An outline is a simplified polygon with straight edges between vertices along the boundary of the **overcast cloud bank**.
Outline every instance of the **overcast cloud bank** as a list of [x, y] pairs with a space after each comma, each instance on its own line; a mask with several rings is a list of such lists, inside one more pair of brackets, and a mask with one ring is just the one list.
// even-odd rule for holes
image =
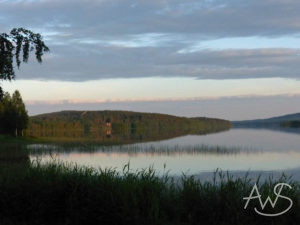
[[[283, 41], [292, 37], [296, 43], [300, 36], [300, 1], [296, 0], [205, 0], [201, 1], [193, 0], [153, 0], [149, 1], [127, 0], [22, 0], [14, 1], [0, 0], [0, 23], [1, 31], [7, 32], [13, 27], [23, 26], [42, 33], [52, 51], [45, 58], [45, 63], [41, 66], [35, 63], [30, 63], [24, 66], [17, 77], [23, 79], [32, 79], [78, 81], [112, 78], [143, 77], [157, 76], [162, 77], [178, 76], [183, 77], [196, 77], [202, 79], [233, 79], [267, 77], [279, 77], [299, 79], [300, 45], [291, 46]], [[246, 45], [249, 37], [258, 43], [263, 40], [272, 40], [275, 44], [268, 48], [241, 48]], [[233, 46], [235, 42], [241, 49], [218, 49], [225, 41]], [[216, 43], [206, 46], [207, 41]], [[241, 41], [245, 42], [242, 46]]]

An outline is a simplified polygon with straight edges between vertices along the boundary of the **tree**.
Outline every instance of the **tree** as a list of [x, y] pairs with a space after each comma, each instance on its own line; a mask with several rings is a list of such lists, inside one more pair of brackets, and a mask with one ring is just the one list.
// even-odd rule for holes
[[[15, 64], [19, 68], [22, 62], [27, 63], [31, 52], [35, 53], [36, 60], [40, 63], [42, 62], [42, 57], [44, 53], [49, 51], [49, 49], [42, 40], [42, 36], [39, 34], [23, 28], [13, 28], [9, 34], [5, 33], [0, 34], [0, 80], [11, 80], [15, 79]], [[23, 129], [27, 128], [28, 121], [28, 117], [27, 112], [19, 91], [15, 92], [12, 97], [8, 93], [4, 93], [0, 83], [0, 132], [5, 133], [18, 135], [22, 134]]]
[[12, 104], [14, 108], [15, 114], [15, 121], [14, 119], [15, 124], [14, 128], [16, 137], [17, 136], [19, 135], [23, 136], [23, 130], [27, 128], [28, 123], [29, 119], [27, 112], [20, 93], [17, 89], [13, 94], [12, 99]]
[[1, 102], [0, 103], [0, 122], [1, 120], [0, 128], [0, 132], [8, 134], [14, 134], [15, 136], [19, 136], [23, 134], [23, 130], [27, 128], [28, 123], [29, 119], [26, 109], [19, 91], [17, 89], [11, 97], [9, 93], [5, 93], [3, 98]]
[[[49, 49], [42, 40], [42, 36], [39, 34], [23, 28], [13, 28], [9, 34], [4, 33], [0, 34], [0, 80], [11, 80], [15, 79], [14, 61], [18, 68], [19, 68], [21, 64], [21, 60], [26, 63], [29, 60], [30, 52], [34, 51], [37, 60], [40, 64], [42, 61], [42, 57], [44, 53], [49, 51]], [[4, 93], [0, 85], [0, 101], [4, 97]], [[19, 56], [22, 55], [22, 57]]]
[[10, 94], [6, 92], [3, 97], [0, 103], [1, 112], [0, 113], [0, 131], [1, 133], [12, 134], [13, 132], [13, 128], [12, 130], [13, 124], [12, 126], [13, 121], [12, 120], [13, 110], [11, 98]]

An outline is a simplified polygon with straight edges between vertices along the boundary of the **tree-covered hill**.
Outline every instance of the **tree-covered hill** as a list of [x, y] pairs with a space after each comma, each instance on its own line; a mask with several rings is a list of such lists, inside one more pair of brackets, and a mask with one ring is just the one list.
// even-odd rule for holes
[[290, 121], [299, 121], [300, 119], [300, 113], [296, 113], [294, 114], [290, 114], [277, 117], [274, 117], [266, 119], [247, 120], [243, 121], [234, 121], [232, 122], [235, 127], [280, 127], [280, 125]]
[[281, 121], [280, 126], [284, 127], [295, 128], [300, 128], [300, 120], [290, 120], [292, 121], [288, 121], [282, 122]]
[[162, 139], [189, 134], [202, 134], [220, 131], [228, 129], [232, 126], [229, 121], [219, 119], [203, 118], [190, 118], [173, 116], [164, 114], [150, 113], [144, 113], [125, 111], [63, 111], [59, 112], [39, 115], [31, 117], [28, 128], [26, 131], [26, 136], [57, 138], [65, 138], [76, 139], [85, 138], [101, 140], [105, 140], [110, 139], [116, 141], [127, 140], [147, 140]]

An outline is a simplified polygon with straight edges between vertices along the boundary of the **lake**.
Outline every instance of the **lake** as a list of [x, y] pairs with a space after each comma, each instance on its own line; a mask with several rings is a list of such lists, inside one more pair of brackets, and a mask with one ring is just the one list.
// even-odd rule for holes
[[103, 146], [104, 145], [82, 145], [78, 144], [71, 146], [49, 145], [37, 145], [35, 144], [27, 146], [32, 150], [30, 156], [31, 160], [39, 160], [43, 163], [54, 159], [59, 161], [75, 163], [79, 165], [89, 166], [97, 168], [114, 168], [121, 172], [125, 164], [130, 163], [130, 168], [134, 170], [152, 167], [161, 174], [167, 171], [171, 175], [181, 175], [183, 172], [190, 175], [198, 175], [204, 177], [210, 177], [212, 172], [219, 169], [239, 175], [249, 171], [253, 174], [261, 173], [266, 174], [273, 174], [277, 175], [285, 172], [299, 180], [300, 162], [300, 135], [296, 133], [289, 133], [285, 132], [261, 129], [233, 129], [223, 132], [205, 135], [190, 135], [164, 140], [131, 144]]

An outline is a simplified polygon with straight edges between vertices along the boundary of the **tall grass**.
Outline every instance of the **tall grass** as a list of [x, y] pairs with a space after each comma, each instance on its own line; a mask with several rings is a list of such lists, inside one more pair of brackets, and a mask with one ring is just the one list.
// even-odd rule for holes
[[[300, 224], [300, 185], [284, 176], [279, 180], [270, 179], [263, 182], [250, 180], [247, 176], [234, 179], [229, 173], [216, 172], [215, 177], [209, 182], [202, 182], [191, 176], [182, 175], [180, 181], [175, 180], [166, 174], [159, 177], [152, 168], [132, 172], [128, 165], [124, 166], [123, 172], [118, 172], [113, 169], [95, 169], [87, 167], [81, 167], [64, 163], [49, 163], [43, 166], [37, 161], [22, 169], [12, 170], [0, 176], [0, 224], [32, 225], [37, 224], [73, 225], [82, 224], [165, 224], [203, 224], [207, 225], [214, 224], [241, 224], [245, 225], [268, 224]], [[294, 205], [289, 212], [279, 217], [270, 218], [261, 216], [255, 213], [253, 209], [259, 205], [250, 204], [246, 210], [243, 209], [245, 202], [242, 197], [248, 196], [255, 182], [259, 183], [259, 188], [264, 199], [271, 194], [274, 185], [278, 182], [287, 182], [294, 188], [283, 193], [293, 199]], [[266, 212], [277, 212], [286, 207], [286, 201], [279, 201], [275, 208], [267, 207]]]

